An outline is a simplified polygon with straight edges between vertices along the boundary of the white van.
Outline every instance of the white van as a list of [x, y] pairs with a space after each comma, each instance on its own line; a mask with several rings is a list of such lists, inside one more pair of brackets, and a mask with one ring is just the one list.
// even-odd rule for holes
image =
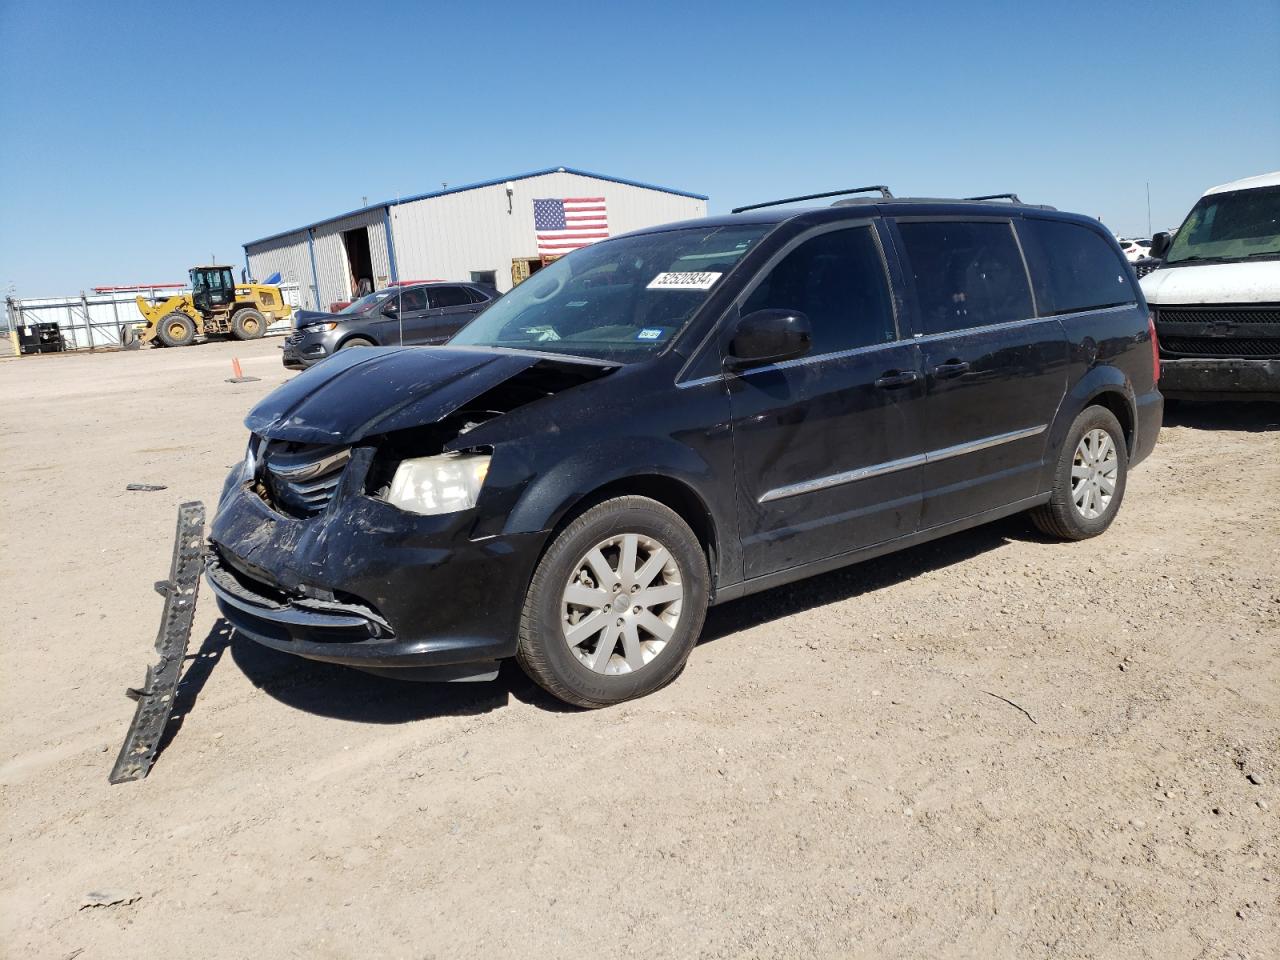
[[1161, 392], [1170, 399], [1280, 400], [1280, 171], [1212, 187], [1202, 196], [1175, 234], [1157, 233], [1153, 239], [1151, 255], [1164, 260], [1160, 266], [1139, 281], [1154, 316], [1162, 361]]

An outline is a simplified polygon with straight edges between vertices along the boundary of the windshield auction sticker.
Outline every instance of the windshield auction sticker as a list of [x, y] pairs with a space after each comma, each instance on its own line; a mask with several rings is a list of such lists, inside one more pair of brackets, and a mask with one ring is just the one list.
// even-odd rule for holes
[[709, 290], [722, 275], [718, 272], [665, 272], [659, 274], [647, 285], [647, 289], [690, 290]]

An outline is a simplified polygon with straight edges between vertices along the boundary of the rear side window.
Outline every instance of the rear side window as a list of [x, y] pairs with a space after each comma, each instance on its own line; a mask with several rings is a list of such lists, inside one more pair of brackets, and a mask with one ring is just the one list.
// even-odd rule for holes
[[1031, 293], [1020, 251], [1009, 222], [938, 222], [900, 222], [898, 227], [914, 282], [924, 335], [1026, 319], [1033, 316]]
[[462, 288], [469, 297], [472, 303], [486, 303], [490, 299], [488, 295], [474, 288]]
[[778, 263], [752, 293], [741, 309], [743, 315], [762, 309], [774, 308], [801, 311], [809, 318], [813, 332], [811, 355], [836, 352], [896, 340], [893, 312], [882, 255], [870, 225], [827, 232], [803, 242]]
[[1030, 264], [1040, 315], [1056, 315], [1133, 303], [1136, 299], [1126, 263], [1102, 236], [1082, 225], [1060, 221], [1026, 219], [1017, 226]]
[[453, 286], [429, 288], [430, 303], [433, 308], [440, 308], [466, 305], [471, 302], [470, 298], [462, 288]]

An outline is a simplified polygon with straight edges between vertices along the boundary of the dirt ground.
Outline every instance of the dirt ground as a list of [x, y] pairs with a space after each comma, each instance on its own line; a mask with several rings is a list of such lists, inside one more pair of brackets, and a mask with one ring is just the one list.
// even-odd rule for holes
[[[495, 684], [415, 685], [294, 660], [229, 636], [203, 594], [172, 735], [147, 781], [111, 787], [106, 779], [134, 708], [123, 691], [142, 682], [162, 604], [150, 585], [167, 574], [177, 504], [196, 498], [212, 507], [227, 469], [243, 455], [247, 409], [287, 376], [272, 340], [140, 353], [0, 361], [0, 620], [2, 624], [0, 951], [11, 957], [601, 957], [1258, 958], [1280, 953], [1280, 406], [1171, 409], [1157, 452], [1133, 474], [1119, 519], [1104, 537], [1076, 545], [1051, 544], [1015, 519], [714, 609], [684, 676], [660, 694], [610, 710], [581, 712], [560, 708], [508, 665]], [[107, 890], [133, 902], [80, 908], [87, 893]], [[233, 354], [259, 383], [227, 384]], [[132, 481], [167, 485], [160, 493], [125, 492]]]

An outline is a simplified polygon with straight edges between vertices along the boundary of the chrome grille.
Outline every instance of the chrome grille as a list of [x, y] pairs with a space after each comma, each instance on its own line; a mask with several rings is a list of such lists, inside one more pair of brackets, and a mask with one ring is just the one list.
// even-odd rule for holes
[[274, 505], [283, 512], [302, 517], [314, 516], [325, 510], [335, 493], [351, 455], [350, 447], [275, 442], [268, 445], [263, 458], [264, 472], [263, 481]]

